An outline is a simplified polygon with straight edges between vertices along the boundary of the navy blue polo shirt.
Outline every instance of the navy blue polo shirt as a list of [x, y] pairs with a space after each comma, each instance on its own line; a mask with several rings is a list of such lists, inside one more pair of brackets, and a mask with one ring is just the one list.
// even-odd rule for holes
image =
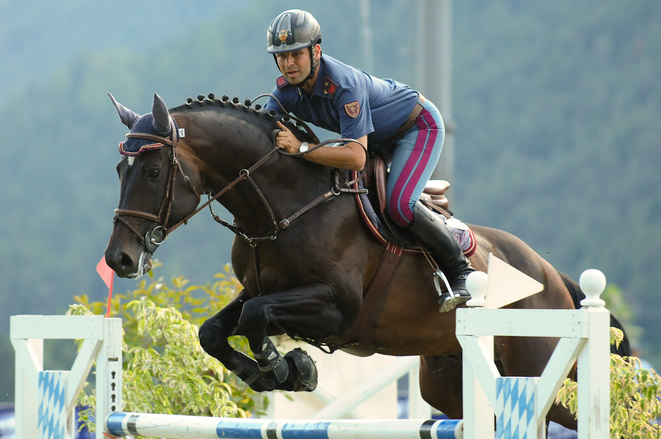
[[[343, 63], [327, 55], [322, 55], [320, 62], [318, 79], [311, 95], [290, 84], [281, 75], [277, 80], [273, 94], [282, 104], [286, 111], [294, 114], [304, 120], [324, 129], [338, 133], [343, 137], [357, 139], [368, 134], [368, 144], [380, 144], [391, 138], [396, 131], [406, 120], [418, 100], [418, 92], [406, 85], [391, 79], [381, 79]], [[265, 105], [266, 110], [281, 113], [279, 106], [271, 97]]]

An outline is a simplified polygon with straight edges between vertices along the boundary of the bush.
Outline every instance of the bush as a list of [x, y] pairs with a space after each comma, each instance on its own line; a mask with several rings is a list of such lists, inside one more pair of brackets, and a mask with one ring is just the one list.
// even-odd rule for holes
[[[187, 286], [188, 281], [182, 277], [172, 278], [172, 286], [151, 277], [140, 282], [135, 290], [126, 294], [114, 295], [111, 302], [111, 316], [123, 318], [124, 341], [123, 350], [123, 399], [125, 411], [203, 416], [246, 417], [265, 408], [267, 403], [266, 398], [255, 393], [234, 375], [225, 369], [222, 364], [203, 351], [198, 340], [198, 327], [207, 318], [217, 312], [229, 302], [241, 287], [227, 265], [225, 271], [214, 276], [215, 282], [210, 285]], [[103, 302], [89, 303], [87, 296], [74, 297], [77, 304], [71, 305], [69, 314], [105, 314], [107, 304]], [[87, 420], [94, 407], [94, 391], [83, 394], [81, 403], [91, 408], [82, 417]], [[240, 349], [248, 343], [232, 340], [234, 347]]]
[[[658, 421], [661, 416], [661, 379], [655, 371], [642, 368], [640, 360], [635, 357], [623, 357], [611, 353], [610, 376], [610, 438], [657, 438], [661, 436], [661, 428]], [[577, 382], [570, 379], [566, 379], [555, 400], [569, 408], [574, 415], [577, 411]], [[620, 343], [623, 336], [620, 330], [611, 327], [611, 343]]]

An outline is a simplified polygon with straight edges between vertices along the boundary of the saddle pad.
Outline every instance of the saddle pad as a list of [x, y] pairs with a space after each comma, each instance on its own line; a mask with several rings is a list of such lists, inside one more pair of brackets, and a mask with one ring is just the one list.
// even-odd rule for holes
[[447, 218], [443, 215], [439, 215], [444, 220], [445, 224], [456, 240], [466, 257], [469, 257], [473, 255], [477, 247], [477, 242], [473, 232], [467, 225], [458, 219], [453, 217]]

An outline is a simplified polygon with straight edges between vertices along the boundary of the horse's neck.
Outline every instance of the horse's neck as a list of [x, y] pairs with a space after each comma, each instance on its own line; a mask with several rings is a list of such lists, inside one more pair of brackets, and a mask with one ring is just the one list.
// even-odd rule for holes
[[267, 155], [272, 148], [270, 141], [264, 129], [250, 123], [250, 119], [245, 119], [242, 111], [235, 109], [209, 107], [208, 111], [180, 111], [174, 115], [180, 128], [184, 128], [186, 136], [183, 140], [204, 175], [204, 191], [210, 193], [216, 192], [229, 184], [243, 172], [248, 170], [263, 157]]
[[[223, 195], [218, 199], [246, 231], [253, 234], [271, 231], [274, 226], [274, 221], [279, 221], [287, 217], [300, 208], [301, 203], [307, 203], [315, 196], [329, 190], [330, 180], [328, 169], [302, 160], [281, 155], [271, 142], [270, 133], [263, 126], [253, 125], [240, 114], [230, 112], [223, 124], [205, 124], [202, 118], [186, 117], [177, 122], [188, 127], [187, 131], [205, 133], [198, 138], [189, 137], [186, 141], [197, 161], [201, 163], [205, 191], [213, 196], [223, 191]], [[225, 117], [225, 113], [218, 116]]]

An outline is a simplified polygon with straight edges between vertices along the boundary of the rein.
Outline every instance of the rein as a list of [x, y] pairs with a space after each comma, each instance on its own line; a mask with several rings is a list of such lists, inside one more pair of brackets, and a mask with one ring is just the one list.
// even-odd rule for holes
[[282, 112], [302, 126], [311, 138], [314, 143], [319, 143], [319, 139], [313, 131], [306, 122], [296, 116], [292, 114], [287, 111], [279, 100], [272, 94], [267, 93], [265, 94], [261, 94], [252, 99], [251, 104], [257, 100], [261, 98], [267, 97], [273, 99], [278, 105]]
[[[197, 208], [187, 219], [191, 217], [203, 209], [208, 206], [215, 221], [229, 229], [234, 233], [247, 241], [251, 247], [256, 247], [258, 242], [268, 240], [276, 240], [278, 232], [286, 228], [295, 220], [306, 212], [336, 196], [346, 193], [366, 193], [366, 189], [358, 189], [352, 187], [365, 176], [363, 172], [356, 178], [352, 180], [342, 182], [340, 176], [345, 177], [342, 172], [334, 168], [334, 182], [330, 190], [319, 195], [309, 203], [290, 216], [279, 221], [275, 217], [275, 215], [268, 201], [250, 175], [254, 171], [269, 158], [271, 154], [278, 151], [282, 154], [293, 156], [305, 154], [306, 153], [298, 153], [292, 154], [281, 151], [281, 148], [276, 146], [249, 169], [240, 171], [240, 175], [228, 185], [202, 205]], [[258, 194], [269, 214], [273, 225], [273, 231], [269, 234], [261, 236], [249, 236], [238, 228], [224, 221], [214, 213], [211, 207], [211, 203], [216, 200], [239, 182], [244, 179], [248, 180], [257, 194]], [[338, 140], [332, 140], [323, 143], [317, 146], [322, 146], [328, 143], [336, 142]]]

